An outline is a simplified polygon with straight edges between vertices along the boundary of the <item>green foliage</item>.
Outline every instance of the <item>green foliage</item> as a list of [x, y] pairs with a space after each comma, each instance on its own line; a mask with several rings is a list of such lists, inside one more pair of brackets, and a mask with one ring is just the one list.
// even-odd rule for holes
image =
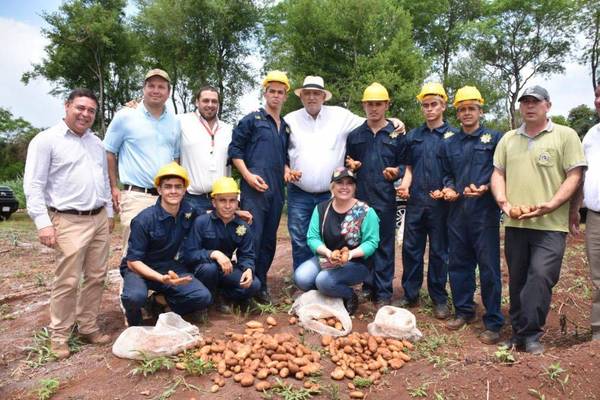
[[151, 357], [146, 354], [142, 353], [142, 360], [138, 360], [138, 365], [129, 372], [133, 375], [137, 375], [141, 374], [145, 377], [153, 374], [163, 369], [170, 370], [174, 365], [174, 361], [172, 357], [160, 356], [162, 357]]
[[501, 363], [506, 363], [508, 364], [513, 363], [516, 361], [512, 352], [507, 346], [498, 346], [497, 350], [494, 354], [496, 360]]
[[560, 362], [550, 364], [547, 368], [545, 368], [544, 374], [554, 381], [559, 379], [560, 377], [567, 370], [563, 369], [560, 365]]
[[356, 388], [365, 388], [370, 387], [373, 383], [372, 379], [360, 377], [355, 377], [353, 380], [353, 384], [354, 384]]
[[[364, 115], [360, 102], [363, 90], [374, 81], [378, 81], [389, 90], [392, 102], [388, 115], [401, 117], [408, 127], [413, 127], [420, 123], [421, 117], [414, 97], [426, 73], [425, 63], [420, 53], [413, 43], [410, 16], [397, 2], [390, 0], [367, 0], [363, 1], [349, 0], [286, 0], [267, 10], [262, 45], [267, 69], [282, 69], [287, 71], [293, 87], [300, 86], [305, 75], [321, 75], [333, 96], [329, 104], [346, 106], [358, 115]], [[283, 113], [299, 108], [300, 104], [295, 96], [290, 96]]]
[[581, 139], [585, 136], [589, 129], [596, 124], [600, 120], [597, 113], [594, 110], [587, 106], [582, 104], [576, 107], [572, 108], [569, 112], [567, 119], [568, 122], [567, 125], [574, 129], [578, 134]]
[[[27, 353], [25, 363], [31, 368], [39, 368], [48, 362], [56, 359], [55, 354], [52, 352], [50, 343], [51, 341], [50, 333], [47, 328], [43, 328], [39, 331], [34, 333], [33, 340], [33, 344], [24, 348]], [[82, 343], [77, 336], [71, 335], [68, 340], [68, 345], [71, 353], [75, 353], [81, 351]]]
[[198, 376], [207, 374], [215, 369], [215, 364], [211, 361], [207, 361], [194, 355], [194, 351], [186, 350], [183, 354], [179, 356], [178, 361], [183, 363], [185, 367], [185, 371], [189, 374]]
[[41, 379], [39, 387], [36, 392], [38, 400], [47, 400], [51, 398], [58, 391], [60, 384], [59, 379], [50, 378], [48, 379]]
[[321, 393], [318, 391], [314, 391], [310, 389], [302, 388], [297, 388], [291, 384], [287, 384], [281, 379], [277, 378], [275, 385], [264, 394], [263, 393], [263, 398], [268, 399], [272, 399], [276, 397], [285, 400], [307, 400], [313, 397], [313, 395]]
[[600, 3], [596, 0], [581, 0], [581, 9], [577, 16], [577, 20], [578, 26], [581, 32], [580, 40], [583, 40], [583, 50], [579, 61], [584, 65], [588, 65], [591, 72], [592, 87], [594, 91], [600, 82]]
[[407, 387], [407, 391], [410, 397], [416, 398], [417, 397], [427, 397], [427, 387], [432, 383], [430, 382], [424, 382], [424, 383], [417, 387]]
[[[15, 118], [9, 110], [0, 107], [0, 181], [16, 179], [23, 174], [28, 142], [38, 133], [39, 129], [35, 128], [28, 122], [21, 118]], [[24, 206], [24, 202], [20, 204]]]

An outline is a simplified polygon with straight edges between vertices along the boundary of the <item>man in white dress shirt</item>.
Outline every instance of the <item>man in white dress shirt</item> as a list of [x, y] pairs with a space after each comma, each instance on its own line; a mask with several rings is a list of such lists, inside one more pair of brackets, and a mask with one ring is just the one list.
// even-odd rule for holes
[[186, 199], [196, 210], [200, 215], [212, 207], [210, 195], [213, 183], [219, 178], [231, 175], [231, 170], [227, 163], [227, 152], [232, 135], [232, 126], [218, 119], [219, 103], [219, 94], [216, 88], [209, 86], [204, 86], [196, 93], [196, 111], [177, 116], [180, 121], [182, 134], [181, 139], [181, 164], [188, 172], [190, 176], [190, 185], [187, 190]]
[[67, 343], [75, 324], [81, 338], [89, 343], [102, 344], [109, 342], [110, 337], [100, 332], [97, 320], [107, 267], [110, 233], [113, 227], [113, 212], [105, 151], [101, 141], [90, 129], [93, 124], [98, 106], [96, 96], [88, 89], [74, 89], [65, 103], [65, 118], [56, 125], [36, 135], [29, 144], [24, 175], [24, 189], [27, 200], [27, 209], [37, 228], [40, 243], [57, 250], [57, 261], [50, 302], [51, 350], [59, 360], [71, 355]]
[[[330, 198], [330, 177], [335, 168], [343, 166], [346, 147], [346, 140], [350, 132], [362, 124], [366, 119], [342, 107], [323, 104], [332, 98], [332, 93], [325, 89], [323, 78], [319, 76], [306, 76], [302, 86], [293, 92], [301, 99], [304, 108], [288, 113], [284, 118], [291, 129], [288, 150], [290, 169], [302, 173], [300, 180], [293, 182], [289, 181], [287, 190], [288, 212], [288, 229], [292, 244], [293, 266], [294, 270], [303, 262], [314, 256], [307, 245], [306, 237], [311, 216], [316, 205]], [[391, 119], [398, 131], [404, 132], [404, 124], [396, 119]]]

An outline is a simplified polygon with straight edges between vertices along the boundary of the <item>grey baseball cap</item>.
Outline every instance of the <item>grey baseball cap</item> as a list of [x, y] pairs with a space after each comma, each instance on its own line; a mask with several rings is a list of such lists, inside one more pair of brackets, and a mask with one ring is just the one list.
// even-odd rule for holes
[[548, 92], [546, 89], [538, 85], [537, 85], [526, 88], [518, 99], [519, 102], [525, 97], [529, 96], [534, 97], [540, 101], [544, 100], [549, 101], [550, 99]]

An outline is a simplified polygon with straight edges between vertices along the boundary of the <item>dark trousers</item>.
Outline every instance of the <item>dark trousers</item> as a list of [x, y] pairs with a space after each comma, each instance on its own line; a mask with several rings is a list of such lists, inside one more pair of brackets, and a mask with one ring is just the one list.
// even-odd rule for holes
[[260, 193], [251, 188], [244, 182], [242, 182], [241, 195], [243, 209], [249, 211], [253, 217], [253, 222], [250, 226], [253, 237], [254, 248], [256, 253], [255, 266], [255, 273], [261, 284], [261, 290], [267, 290], [267, 274], [271, 266], [274, 256], [276, 248], [277, 234], [282, 211], [284, 198], [283, 193], [276, 183], [270, 183], [275, 180], [266, 180], [270, 188], [264, 193]]
[[252, 283], [249, 288], [244, 288], [240, 287], [240, 280], [243, 272], [238, 268], [233, 268], [232, 272], [227, 275], [223, 274], [221, 267], [215, 262], [199, 264], [193, 267], [194, 275], [201, 282], [214, 294], [218, 291], [221, 295], [229, 300], [236, 301], [241, 301], [249, 299], [253, 296], [260, 290], [261, 284], [260, 280], [254, 276]]
[[367, 261], [370, 268], [369, 274], [363, 284], [363, 289], [371, 292], [374, 300], [391, 300], [393, 292], [393, 283], [395, 268], [395, 230], [396, 206], [379, 206], [370, 204], [370, 206], [374, 209], [379, 218], [379, 232], [380, 240], [379, 245], [375, 252]]
[[187, 201], [194, 209], [198, 215], [205, 214], [208, 210], [212, 209], [212, 202], [209, 194], [202, 194], [200, 195], [192, 194], [186, 191], [185, 198]]
[[[153, 280], [145, 279], [135, 272], [126, 267], [121, 267], [120, 271], [124, 280], [121, 298], [128, 322], [129, 326], [141, 325], [142, 321], [142, 316], [141, 309], [145, 305], [149, 289], [163, 294], [168, 304], [172, 311], [180, 315], [185, 315], [195, 311], [207, 308], [212, 302], [212, 296], [208, 289], [198, 279], [193, 279], [190, 283], [176, 286], [166, 285]], [[175, 271], [182, 277], [191, 274]]]
[[288, 230], [290, 235], [292, 247], [293, 266], [294, 272], [299, 265], [313, 257], [314, 255], [307, 244], [307, 234], [311, 217], [316, 206], [320, 203], [330, 198], [331, 192], [313, 193], [309, 193], [304, 191], [294, 184], [288, 184], [287, 199], [288, 223]]
[[509, 273], [510, 312], [513, 336], [522, 340], [536, 340], [541, 336], [542, 328], [545, 324], [550, 305], [552, 294], [552, 289], [558, 281], [565, 248], [566, 232], [548, 231], [507, 227], [505, 231], [505, 252]]
[[427, 280], [428, 292], [434, 304], [444, 304], [448, 301], [446, 289], [448, 256], [447, 239], [447, 208], [442, 206], [436, 207], [413, 205], [409, 204], [406, 210], [402, 252], [403, 266], [402, 284], [404, 291], [404, 296], [409, 300], [417, 300], [423, 282], [424, 262], [423, 258], [427, 241], [429, 237], [429, 258]]
[[448, 222], [449, 242], [449, 257], [448, 274], [456, 316], [472, 317], [475, 313], [474, 295], [476, 287], [476, 268], [479, 267], [480, 277], [481, 297], [486, 311], [483, 317], [483, 321], [487, 329], [498, 332], [504, 323], [504, 319], [501, 310], [501, 293], [502, 287], [500, 270], [499, 229], [497, 218], [488, 224], [483, 221], [472, 220], [462, 213], [457, 213], [456, 217], [452, 215]]

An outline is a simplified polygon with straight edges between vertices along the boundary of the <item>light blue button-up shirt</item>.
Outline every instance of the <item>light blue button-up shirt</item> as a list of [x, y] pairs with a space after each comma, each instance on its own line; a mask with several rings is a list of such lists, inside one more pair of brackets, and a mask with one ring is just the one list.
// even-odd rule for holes
[[179, 121], [173, 113], [166, 109], [159, 118], [155, 118], [141, 103], [136, 109], [126, 108], [121, 109], [114, 117], [109, 126], [103, 143], [106, 150], [118, 155], [119, 178], [122, 183], [151, 189], [154, 185], [153, 179], [160, 167], [180, 157], [180, 126]]

